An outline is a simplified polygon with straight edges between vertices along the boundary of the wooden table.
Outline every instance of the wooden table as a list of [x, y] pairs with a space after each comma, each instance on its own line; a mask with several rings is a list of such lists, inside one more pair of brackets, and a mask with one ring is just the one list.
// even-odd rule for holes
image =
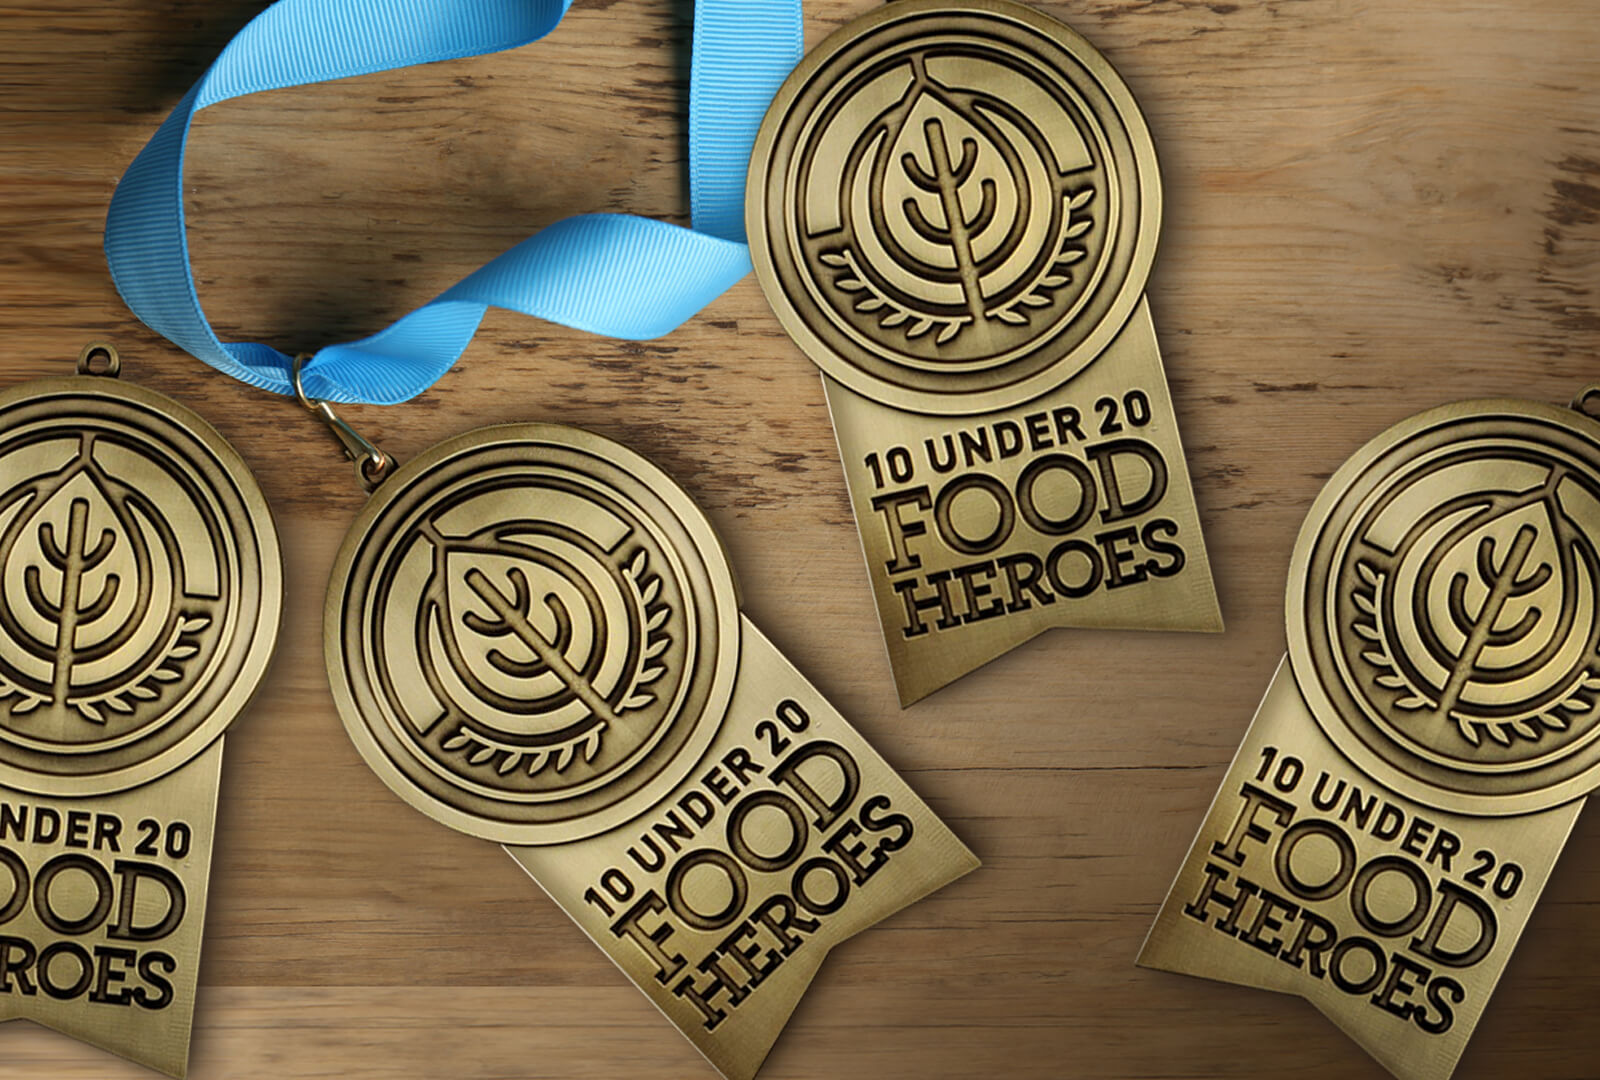
[[[728, 542], [750, 614], [980, 854], [985, 868], [836, 951], [766, 1067], [765, 1077], [1379, 1077], [1381, 1070], [1299, 1000], [1135, 969], [1133, 957], [1284, 647], [1282, 588], [1296, 529], [1323, 480], [1358, 445], [1400, 417], [1449, 399], [1504, 394], [1562, 403], [1600, 372], [1600, 26], [1585, 0], [1167, 0], [1045, 4], [1108, 52], [1137, 92], [1162, 152], [1168, 215], [1151, 292], [1229, 631], [1221, 636], [1053, 632], [905, 712], [896, 707], [817, 373], [782, 332], [750, 278], [669, 339], [632, 345], [494, 312], [460, 365], [409, 406], [349, 410], [353, 423], [400, 457], [484, 422], [553, 418], [597, 429], [657, 459], [703, 502]], [[119, 342], [128, 378], [174, 395], [210, 418], [258, 470], [287, 545], [289, 604], [271, 683], [229, 737], [192, 1071], [194, 1078], [711, 1077], [692, 1050], [502, 852], [436, 825], [393, 798], [359, 759], [332, 710], [320, 657], [321, 592], [337, 543], [364, 498], [333, 444], [298, 408], [225, 379], [142, 328], [114, 294], [99, 247], [103, 213], [119, 174], [177, 99], [262, 0], [16, 0], [0, 4], [0, 364], [6, 383], [64, 371], [91, 336]], [[574, 211], [621, 210], [684, 221], [689, 0], [582, 0], [550, 40], [521, 51], [258, 96], [202, 114], [188, 165], [190, 232], [203, 297], [221, 333], [299, 350], [373, 331], [529, 233]], [[1594, 1077], [1600, 1048], [1600, 818], [1583, 819], [1457, 1077]], [[148, 1074], [27, 1024], [0, 1031], [0, 1077], [102, 1078]], [[863, 0], [809, 0], [808, 41], [867, 8]]]

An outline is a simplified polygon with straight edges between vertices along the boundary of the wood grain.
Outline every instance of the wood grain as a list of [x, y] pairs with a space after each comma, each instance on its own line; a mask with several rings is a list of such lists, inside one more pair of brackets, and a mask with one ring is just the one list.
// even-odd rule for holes
[[[556, 419], [597, 429], [657, 459], [703, 502], [726, 538], [753, 617], [986, 861], [984, 869], [837, 951], [770, 1062], [768, 1077], [1236, 1077], [1377, 1078], [1381, 1070], [1299, 1001], [1134, 969], [1136, 950], [1283, 649], [1282, 584], [1296, 529], [1322, 481], [1358, 445], [1401, 416], [1450, 399], [1499, 394], [1562, 402], [1600, 373], [1600, 23], [1585, 0], [1252, 0], [1086, 0], [1041, 5], [1096, 41], [1131, 81], [1161, 149], [1168, 213], [1151, 292], [1229, 631], [1220, 637], [1054, 632], [904, 713], [896, 707], [818, 379], [748, 279], [669, 339], [630, 345], [493, 312], [460, 366], [408, 406], [349, 410], [352, 422], [400, 457], [491, 420]], [[288, 548], [290, 603], [270, 686], [229, 737], [193, 1077], [710, 1077], [691, 1051], [502, 852], [439, 827], [391, 797], [359, 760], [332, 710], [319, 657], [322, 589], [338, 541], [363, 498], [335, 447], [297, 408], [224, 379], [138, 325], [112, 290], [98, 245], [105, 207], [120, 171], [231, 33], [264, 5], [258, 0], [38, 0], [0, 3], [0, 372], [8, 382], [60, 371], [91, 336], [119, 342], [127, 377], [178, 397], [213, 421], [259, 471]], [[219, 330], [296, 350], [374, 330], [537, 228], [575, 211], [622, 210], [682, 221], [690, 4], [676, 0], [581, 0], [550, 40], [517, 52], [257, 96], [211, 109], [196, 123], [188, 173], [190, 232], [203, 298]], [[1600, 821], [1583, 820], [1457, 1076], [1594, 1077], [1600, 973]], [[0, 1034], [0, 1077], [141, 1075], [45, 1031], [17, 1024]], [[866, 8], [864, 0], [810, 0], [810, 42]]]

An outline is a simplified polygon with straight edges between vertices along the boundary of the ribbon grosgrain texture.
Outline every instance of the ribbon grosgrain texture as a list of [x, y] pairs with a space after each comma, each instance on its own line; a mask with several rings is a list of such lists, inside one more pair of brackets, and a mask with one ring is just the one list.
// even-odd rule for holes
[[[431, 301], [371, 337], [323, 348], [304, 365], [305, 388], [311, 396], [337, 402], [397, 403], [423, 392], [456, 362], [469, 343], [489, 306], [506, 308], [601, 335], [630, 339], [658, 338], [683, 323], [752, 269], [743, 228], [744, 183], [750, 151], [767, 104], [802, 53], [800, 0], [696, 0], [690, 98], [689, 147], [692, 228], [616, 212], [585, 214], [558, 221], [481, 267]], [[204, 315], [190, 269], [183, 206], [183, 158], [191, 120], [200, 109], [242, 95], [520, 47], [549, 34], [565, 14], [571, 0], [278, 0], [242, 29], [170, 115], [127, 170], [111, 202], [104, 243], [112, 276], [128, 307], [148, 326], [215, 368], [249, 384], [283, 394], [292, 393], [292, 357], [261, 343], [221, 342]]]

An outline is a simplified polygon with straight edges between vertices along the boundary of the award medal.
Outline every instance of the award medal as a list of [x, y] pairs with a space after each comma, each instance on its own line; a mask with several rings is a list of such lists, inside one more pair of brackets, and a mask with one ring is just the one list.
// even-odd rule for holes
[[896, 0], [840, 29], [805, 58], [780, 89], [758, 135], [746, 195], [747, 226], [758, 279], [785, 329], [820, 367], [901, 704], [912, 703], [1054, 626], [1218, 631], [1223, 627], [1145, 291], [1159, 230], [1160, 188], [1153, 143], [1129, 89], [1102, 55], [1067, 26], [1010, 0]]
[[1592, 388], [1568, 410], [1517, 400], [1472, 401], [1437, 408], [1401, 422], [1358, 451], [1329, 481], [1307, 516], [1295, 547], [1287, 593], [1288, 663], [1281, 664], [1144, 946], [1140, 964], [1301, 995], [1403, 1080], [1442, 1080], [1452, 1074], [1600, 772], [1600, 426], [1586, 409], [1600, 402], [1600, 388]]
[[336, 561], [324, 619], [327, 662], [339, 713], [365, 760], [400, 797], [447, 826], [499, 843], [725, 1076], [753, 1077], [831, 947], [979, 865], [969, 851], [740, 611], [732, 573], [711, 525], [689, 497], [655, 466], [612, 441], [567, 426], [525, 424], [479, 429], [433, 448], [383, 482], [352, 529]]
[[490, 304], [622, 338], [665, 334], [750, 270], [742, 222], [744, 169], [765, 102], [799, 56], [799, 6], [702, 0], [697, 6], [689, 128], [693, 230], [617, 213], [572, 217], [543, 230], [375, 336], [294, 359], [264, 345], [219, 342], [201, 314], [182, 241], [182, 132], [195, 109], [230, 95], [428, 60], [488, 52], [533, 40], [554, 28], [567, 6], [558, 0], [464, 0], [396, 9], [375, 25], [335, 0], [279, 0], [235, 39], [124, 177], [108, 228], [107, 249], [128, 304], [148, 323], [220, 369], [263, 388], [294, 394], [333, 431], [372, 496], [337, 557], [325, 611], [325, 658], [341, 719], [368, 765], [403, 799], [450, 828], [499, 842], [726, 1077], [753, 1076], [831, 947], [976, 867], [975, 857], [740, 612], [731, 569], [706, 517], [662, 471], [616, 443], [569, 427], [526, 424], [479, 429], [437, 446], [401, 467], [339, 419], [331, 401], [398, 402], [423, 391], [459, 357]]
[[163, 395], [120, 382], [116, 350], [94, 344], [83, 351], [76, 376], [36, 380], [0, 393], [0, 881], [0, 1019], [29, 1019], [178, 1078], [186, 1072], [203, 929], [225, 729], [250, 701], [268, 666], [278, 629], [282, 588], [278, 539], [266, 504], [246, 464], [226, 441], [197, 415]]

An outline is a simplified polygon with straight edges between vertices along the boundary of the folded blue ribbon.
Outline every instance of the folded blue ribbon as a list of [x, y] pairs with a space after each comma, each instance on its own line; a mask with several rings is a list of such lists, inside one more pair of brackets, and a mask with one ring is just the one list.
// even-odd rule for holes
[[[689, 153], [692, 223], [691, 229], [632, 215], [596, 213], [560, 220], [499, 256], [426, 304], [370, 337], [321, 349], [304, 366], [304, 388], [313, 397], [339, 402], [395, 403], [422, 393], [458, 360], [490, 305], [514, 310], [602, 335], [635, 340], [660, 336], [682, 324], [752, 269], [743, 229], [744, 182], [751, 148], [768, 103], [803, 51], [800, 0], [696, 0], [690, 95]], [[261, 343], [221, 342], [203, 314], [190, 266], [183, 209], [183, 156], [192, 118], [203, 107], [245, 94], [508, 49], [536, 41], [556, 27], [571, 0], [278, 0], [240, 31], [142, 150], [119, 184], [109, 210], [104, 245], [115, 284], [131, 310], [150, 327], [226, 374], [273, 392], [292, 394], [292, 357]]]

